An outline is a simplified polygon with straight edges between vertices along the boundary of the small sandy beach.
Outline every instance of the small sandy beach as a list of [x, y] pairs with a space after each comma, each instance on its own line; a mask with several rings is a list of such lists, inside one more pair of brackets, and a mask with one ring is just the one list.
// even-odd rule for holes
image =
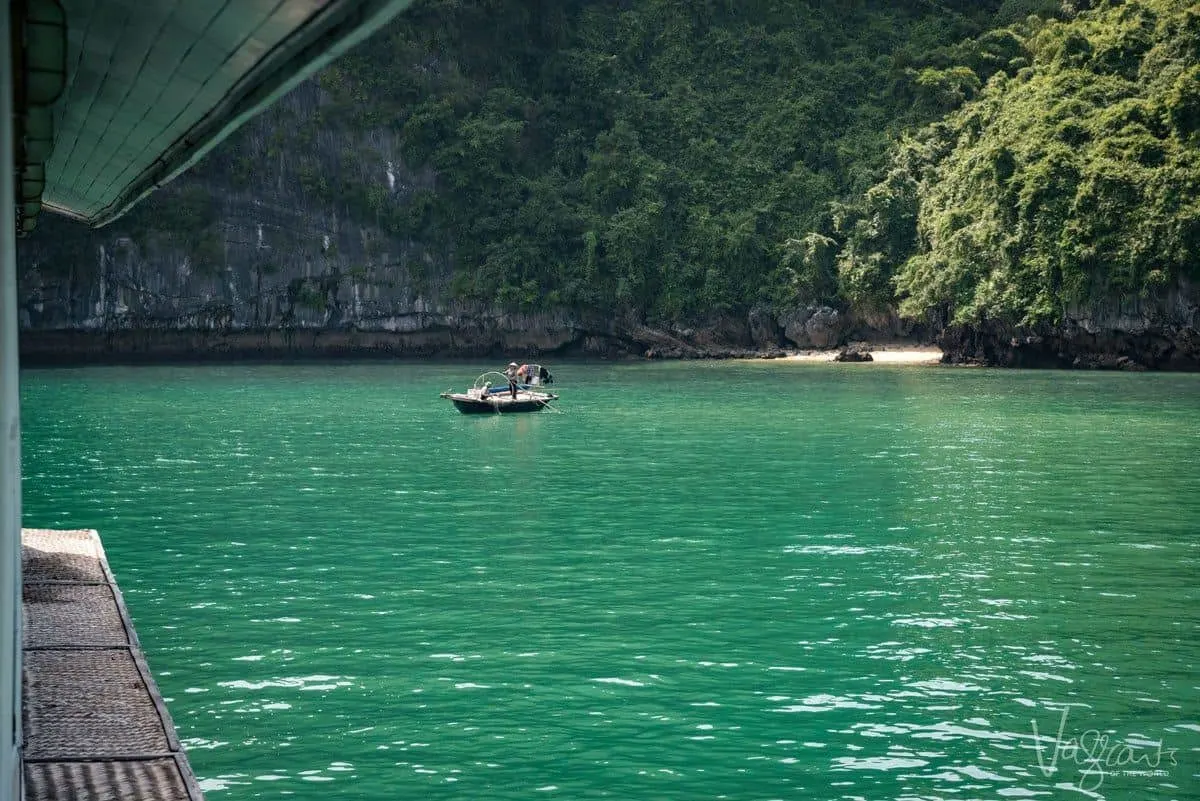
[[[873, 361], [869, 363], [913, 365], [932, 365], [940, 363], [943, 353], [940, 349], [934, 346], [890, 345], [868, 345]], [[812, 362], [832, 362], [840, 349], [802, 351], [789, 357], [785, 360]]]

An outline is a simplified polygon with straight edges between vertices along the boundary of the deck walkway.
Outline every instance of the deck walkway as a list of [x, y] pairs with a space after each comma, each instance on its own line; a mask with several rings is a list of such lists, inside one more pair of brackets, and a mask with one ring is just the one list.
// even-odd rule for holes
[[96, 531], [22, 530], [23, 613], [23, 757], [26, 801], [203, 801], [200, 790], [140, 648], [138, 640]]

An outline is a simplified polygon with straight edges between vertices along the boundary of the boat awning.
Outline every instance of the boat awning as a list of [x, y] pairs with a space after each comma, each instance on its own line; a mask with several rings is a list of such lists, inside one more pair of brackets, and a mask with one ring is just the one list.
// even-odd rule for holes
[[[178, 175], [254, 115], [317, 70], [392, 19], [412, 0], [21, 0], [13, 22], [24, 21], [18, 43], [15, 120], [17, 129], [18, 225], [28, 231], [41, 206], [98, 227], [116, 218], [149, 192]], [[54, 75], [66, 68], [53, 99]]]

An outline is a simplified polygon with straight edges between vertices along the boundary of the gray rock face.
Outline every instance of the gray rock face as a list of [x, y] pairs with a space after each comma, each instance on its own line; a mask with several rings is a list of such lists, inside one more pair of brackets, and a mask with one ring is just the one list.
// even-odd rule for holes
[[971, 326], [951, 325], [941, 331], [937, 338], [948, 362], [985, 364], [998, 366], [1136, 370], [1143, 369], [1200, 370], [1200, 286], [1182, 280], [1175, 288], [1156, 299], [1113, 299], [1109, 302], [1068, 309], [1061, 324], [1022, 328], [996, 321], [989, 321]]
[[826, 306], [808, 306], [786, 310], [778, 315], [778, 324], [782, 327], [784, 336], [789, 343], [800, 348], [831, 348], [843, 342], [849, 326], [846, 317], [833, 308]]
[[778, 349], [782, 344], [782, 331], [778, 322], [770, 310], [762, 307], [754, 307], [749, 314], [748, 322], [750, 339], [754, 346], [761, 349]]
[[811, 346], [805, 326], [813, 314], [814, 307], [801, 307], [793, 309], [786, 310], [780, 314], [777, 319], [786, 340], [794, 346], [805, 347]]
[[[390, 234], [384, 213], [404, 207], [414, 192], [432, 186], [433, 174], [406, 168], [393, 133], [383, 130], [361, 134], [361, 141], [349, 141], [321, 127], [300, 153], [287, 150], [275, 135], [281, 126], [310, 124], [319, 117], [320, 89], [311, 81], [285, 97], [263, 117], [252, 121], [231, 144], [219, 149], [189, 173], [153, 194], [129, 215], [95, 232], [48, 214], [20, 249], [22, 324], [28, 330], [120, 330], [150, 328], [213, 330], [344, 328], [403, 333], [429, 328], [425, 315], [455, 316], [446, 287], [449, 256], [421, 242]], [[328, 184], [333, 176], [350, 176], [379, 212], [371, 223], [361, 209], [350, 214], [351, 199], [329, 197]]]
[[832, 347], [840, 343], [844, 336], [844, 325], [845, 321], [838, 311], [828, 307], [819, 307], [805, 324], [805, 331], [813, 346], [820, 348], [827, 348]]
[[868, 346], [863, 343], [853, 343], [843, 348], [834, 356], [834, 361], [839, 362], [870, 362], [874, 361], [873, 357]]

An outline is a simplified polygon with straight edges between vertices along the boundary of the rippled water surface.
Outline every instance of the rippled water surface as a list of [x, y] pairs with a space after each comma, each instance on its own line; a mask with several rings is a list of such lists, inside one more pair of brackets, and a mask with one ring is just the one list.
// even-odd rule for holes
[[437, 397], [490, 365], [334, 365], [82, 369], [23, 373], [26, 526], [99, 529], [155, 674], [209, 798], [666, 799], [1200, 798], [1200, 376], [1014, 372], [773, 363], [559, 364], [561, 413], [465, 418]]

